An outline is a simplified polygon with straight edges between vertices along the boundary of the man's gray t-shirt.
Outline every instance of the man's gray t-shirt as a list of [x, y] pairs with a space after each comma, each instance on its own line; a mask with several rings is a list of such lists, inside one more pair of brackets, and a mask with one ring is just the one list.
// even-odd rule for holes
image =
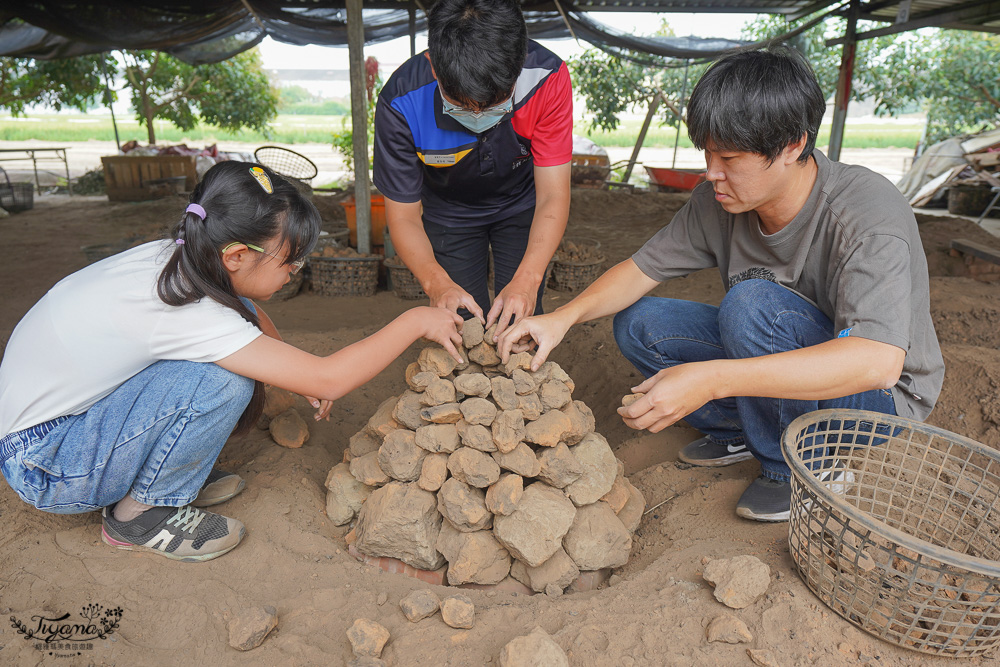
[[890, 344], [906, 351], [901, 378], [892, 389], [897, 415], [923, 420], [928, 417], [937, 399], [943, 382], [944, 364], [929, 310], [929, 285], [926, 261], [911, 208], [891, 182], [863, 167], [832, 162], [824, 155], [814, 150], [818, 170], [816, 182], [804, 206], [788, 225], [773, 235], [762, 234], [757, 213], [728, 214], [715, 199], [711, 182], [696, 187], [689, 202], [632, 257], [644, 274], [657, 281], [683, 276], [700, 269], [718, 266], [726, 291], [746, 279], [766, 279], [784, 286], [811, 302], [835, 324], [831, 336], [855, 336]]

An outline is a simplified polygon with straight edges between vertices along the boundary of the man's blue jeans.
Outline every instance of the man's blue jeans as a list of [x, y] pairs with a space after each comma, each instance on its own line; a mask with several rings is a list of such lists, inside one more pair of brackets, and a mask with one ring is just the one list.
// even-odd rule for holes
[[25, 501], [44, 511], [63, 514], [87, 512], [111, 505], [128, 494], [141, 503], [157, 506], [182, 507], [194, 500], [253, 393], [254, 381], [230, 372], [215, 364], [183, 361], [160, 361], [139, 372], [82, 414], [59, 418], [0, 438], [0, 470], [12, 488]]
[[[728, 291], [720, 307], [674, 299], [645, 297], [615, 316], [613, 333], [622, 352], [647, 379], [662, 369], [684, 363], [722, 359], [752, 358], [816, 345], [835, 338], [834, 325], [820, 310], [788, 289], [766, 280], [753, 279], [741, 282]], [[801, 415], [818, 409], [849, 408], [896, 415], [894, 402], [890, 390], [876, 389], [840, 398], [810, 401], [759, 397], [732, 397], [711, 401], [684, 418], [719, 445], [744, 443], [760, 462], [764, 476], [776, 480], [789, 480], [790, 471], [781, 454], [780, 438], [788, 424]]]

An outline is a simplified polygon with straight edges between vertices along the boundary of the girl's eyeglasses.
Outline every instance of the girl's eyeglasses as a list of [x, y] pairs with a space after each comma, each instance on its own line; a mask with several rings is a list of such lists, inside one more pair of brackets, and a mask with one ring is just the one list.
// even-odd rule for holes
[[[241, 244], [252, 250], [259, 252], [277, 259], [284, 264], [284, 260], [280, 257], [269, 252], [258, 246], [243, 242], [232, 242], [223, 249], [224, 252], [234, 245]], [[303, 268], [305, 263], [304, 258], [296, 261], [287, 263], [287, 266], [291, 267], [290, 273], [294, 275], [298, 273]]]

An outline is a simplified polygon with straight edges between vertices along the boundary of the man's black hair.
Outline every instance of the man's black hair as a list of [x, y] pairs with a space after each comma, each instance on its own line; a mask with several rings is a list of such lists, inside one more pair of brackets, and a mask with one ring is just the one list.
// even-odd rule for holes
[[689, 101], [687, 121], [689, 136], [695, 147], [702, 151], [710, 140], [718, 149], [754, 153], [764, 156], [770, 165], [787, 146], [807, 136], [806, 144], [797, 160], [804, 163], [812, 153], [825, 107], [825, 99], [810, 66], [799, 53], [787, 47], [782, 46], [764, 50], [743, 52], [721, 59], [709, 69], [696, 85]]
[[441, 0], [433, 7], [428, 20], [428, 42], [430, 58], [441, 90], [450, 98], [464, 107], [483, 108], [502, 103], [510, 96], [525, 59], [527, 44], [527, 29], [519, 6], [515, 0]]

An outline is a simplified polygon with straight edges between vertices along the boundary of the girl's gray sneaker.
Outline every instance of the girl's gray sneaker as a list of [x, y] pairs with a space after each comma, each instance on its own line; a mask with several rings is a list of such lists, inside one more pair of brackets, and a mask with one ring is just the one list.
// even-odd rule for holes
[[182, 507], [157, 507], [147, 510], [131, 521], [117, 521], [113, 515], [114, 506], [105, 507], [102, 513], [102, 540], [109, 545], [125, 550], [148, 551], [176, 560], [187, 562], [198, 562], [210, 560], [228, 552], [237, 546], [245, 534], [245, 527], [240, 521], [202, 510], [189, 505]]

